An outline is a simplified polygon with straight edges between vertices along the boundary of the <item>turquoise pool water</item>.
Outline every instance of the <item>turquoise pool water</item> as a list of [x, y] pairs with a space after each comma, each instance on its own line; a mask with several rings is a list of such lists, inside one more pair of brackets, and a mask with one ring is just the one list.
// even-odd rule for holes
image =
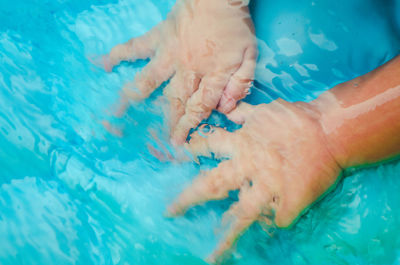
[[[148, 151], [149, 144], [157, 148], [167, 144], [167, 134], [161, 110], [152, 104], [157, 98], [157, 94], [143, 104], [135, 105], [123, 119], [113, 122], [125, 128], [126, 136], [119, 139], [107, 133], [99, 122], [109, 118], [107, 111], [117, 98], [117, 93], [124, 82], [131, 79], [144, 63], [123, 64], [110, 75], [93, 66], [87, 58], [93, 55], [105, 53], [114, 45], [145, 32], [165, 17], [174, 0], [142, 0], [118, 1], [60, 0], [56, 1], [20, 0], [12, 1], [0, 0], [0, 264], [113, 264], [156, 265], [205, 264], [203, 260], [217, 244], [219, 238], [213, 233], [219, 224], [221, 214], [233, 199], [194, 208], [185, 217], [169, 220], [163, 217], [166, 206], [199, 171], [199, 167], [191, 163], [178, 164], [158, 161]], [[369, 71], [398, 54], [400, 45], [400, 1], [338, 0], [260, 1], [252, 2], [261, 51], [255, 85], [249, 101], [260, 102], [279, 96], [289, 100], [310, 100], [333, 85]], [[256, 224], [239, 240], [237, 250], [227, 264], [255, 265], [260, 264], [400, 264], [400, 162], [392, 163], [349, 173], [336, 189], [307, 213], [292, 230], [276, 231], [272, 239]], [[222, 123], [221, 117], [214, 115], [210, 121]], [[203, 168], [215, 165], [215, 161], [206, 161]], [[159, 135], [159, 143], [153, 135]]]

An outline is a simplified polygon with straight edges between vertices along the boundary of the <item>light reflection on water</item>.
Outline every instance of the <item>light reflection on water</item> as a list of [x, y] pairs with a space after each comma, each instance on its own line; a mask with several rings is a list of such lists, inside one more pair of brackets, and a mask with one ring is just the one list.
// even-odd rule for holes
[[[167, 145], [167, 134], [161, 110], [157, 104], [157, 94], [143, 104], [135, 105], [123, 119], [115, 122], [125, 127], [126, 137], [118, 138], [108, 134], [100, 124], [117, 97], [117, 92], [125, 81], [130, 80], [144, 63], [124, 64], [109, 75], [93, 66], [87, 58], [92, 55], [105, 53], [114, 45], [145, 32], [164, 18], [174, 1], [137, 0], [125, 1], [16, 1], [13, 5], [0, 1], [0, 264], [203, 264], [202, 260], [215, 246], [218, 239], [213, 233], [230, 200], [192, 209], [184, 218], [169, 220], [162, 217], [166, 206], [200, 169], [193, 164], [159, 163], [147, 150], [147, 143], [157, 146], [151, 132], [155, 132], [163, 144]], [[399, 38], [381, 17], [393, 10], [382, 8], [386, 13], [373, 12], [371, 1], [364, 1], [365, 9], [350, 15], [349, 11], [361, 1], [336, 1], [341, 8], [322, 0], [273, 3], [269, 1], [261, 2], [255, 18], [261, 53], [257, 70], [256, 87], [248, 100], [255, 102], [266, 101], [279, 96], [289, 100], [310, 100], [329, 87], [370, 70], [399, 53]], [[278, 231], [272, 240], [255, 224], [239, 242], [238, 251], [230, 264], [319, 264], [352, 264], [399, 263], [397, 228], [400, 223], [398, 162], [354, 173], [321, 203], [317, 205], [290, 231]], [[338, 23], [323, 23], [324, 17], [317, 11], [330, 9], [327, 16]], [[224, 122], [218, 115], [211, 118], [214, 123]], [[375, 15], [365, 18], [362, 13], [369, 11]], [[354, 20], [365, 24], [357, 27]], [[269, 14], [260, 16], [261, 9]]]

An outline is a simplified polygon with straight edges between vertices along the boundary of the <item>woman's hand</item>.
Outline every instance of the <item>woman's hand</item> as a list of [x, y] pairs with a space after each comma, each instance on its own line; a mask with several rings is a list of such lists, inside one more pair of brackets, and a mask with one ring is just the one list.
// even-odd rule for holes
[[240, 233], [255, 221], [265, 221], [270, 225], [273, 221], [279, 227], [288, 227], [309, 206], [328, 190], [336, 182], [342, 168], [368, 165], [387, 159], [392, 159], [400, 154], [400, 55], [370, 73], [339, 85], [324, 93], [317, 99], [309, 103], [290, 103], [280, 100], [264, 105], [252, 106], [242, 103], [227, 116], [244, 127], [233, 133], [217, 128], [207, 137], [203, 137], [198, 134], [193, 135], [187, 147], [196, 156], [214, 153], [216, 157], [226, 157], [231, 159], [221, 162], [218, 167], [198, 178], [181, 195], [169, 209], [171, 215], [182, 214], [188, 207], [205, 201], [226, 198], [230, 190], [240, 189], [239, 200], [226, 214], [232, 222], [225, 240], [214, 254], [215, 258], [230, 248]]
[[217, 108], [224, 113], [228, 113], [235, 108], [237, 101], [245, 97], [252, 83], [257, 56], [257, 50], [252, 21], [247, 6], [249, 0], [178, 0], [167, 19], [143, 36], [132, 39], [124, 44], [118, 45], [112, 49], [111, 53], [103, 58], [105, 69], [109, 71], [116, 65], [125, 60], [134, 61], [138, 59], [152, 58], [148, 65], [135, 78], [134, 82], [126, 84], [123, 90], [123, 104], [118, 114], [123, 114], [129, 102], [124, 96], [136, 101], [146, 98], [165, 81], [172, 78], [164, 93], [168, 98], [171, 104], [171, 117], [172, 139], [177, 145], [185, 142], [189, 130], [196, 127], [201, 121], [209, 116], [212, 110]]
[[217, 157], [226, 157], [231, 159], [221, 162], [217, 168], [203, 174], [195, 180], [191, 186], [186, 189], [169, 209], [169, 213], [173, 216], [183, 214], [188, 207], [210, 200], [217, 200], [226, 198], [229, 191], [240, 189], [239, 199], [225, 215], [232, 221], [225, 240], [214, 254], [214, 258], [219, 256], [229, 249], [240, 234], [255, 221], [263, 221], [269, 224], [273, 222], [279, 227], [288, 227], [302, 212], [306, 208], [316, 200], [335, 183], [342, 170], [328, 149], [323, 131], [312, 110], [298, 105], [278, 100], [272, 103], [253, 106], [241, 102], [227, 117], [237, 123], [243, 124], [242, 128], [233, 133], [228, 132], [220, 128], [215, 128], [206, 138], [195, 132], [187, 146], [194, 156], [209, 156], [212, 152]]

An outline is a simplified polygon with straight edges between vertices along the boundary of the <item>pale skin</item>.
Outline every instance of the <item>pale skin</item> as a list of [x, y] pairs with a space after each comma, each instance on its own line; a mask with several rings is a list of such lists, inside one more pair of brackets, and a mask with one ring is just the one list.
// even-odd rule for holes
[[333, 88], [311, 103], [289, 103], [282, 100], [256, 106], [240, 103], [236, 108], [236, 102], [245, 96], [253, 79], [257, 51], [251, 22], [245, 1], [213, 0], [179, 0], [167, 19], [147, 34], [115, 47], [104, 60], [106, 71], [124, 60], [132, 61], [144, 58], [151, 58], [150, 63], [133, 81], [124, 87], [120, 113], [127, 107], [127, 98], [136, 101], [146, 98], [163, 82], [172, 77], [164, 92], [171, 104], [172, 141], [176, 144], [183, 144], [190, 129], [195, 127], [215, 109], [227, 114], [229, 119], [244, 126], [233, 134], [217, 127], [206, 138], [194, 133], [186, 147], [194, 156], [215, 154], [216, 157], [229, 159], [221, 162], [217, 168], [201, 174], [177, 199], [168, 209], [171, 216], [182, 214], [190, 207], [209, 200], [225, 199], [231, 190], [240, 190], [239, 201], [224, 215], [230, 227], [223, 241], [209, 260], [214, 261], [228, 250], [242, 233], [253, 223], [257, 221], [280, 227], [289, 227], [303, 211], [334, 185], [343, 169], [350, 167], [373, 163], [396, 156], [400, 151], [400, 56], [371, 73]]
[[271, 103], [254, 106], [242, 103], [226, 117], [244, 126], [233, 133], [215, 127], [214, 132], [205, 137], [195, 133], [187, 146], [194, 156], [209, 156], [212, 152], [218, 157], [231, 158], [220, 163], [218, 167], [197, 177], [191, 186], [185, 189], [169, 209], [169, 213], [174, 216], [182, 214], [191, 206], [210, 200], [226, 199], [229, 191], [240, 189], [239, 199], [225, 215], [231, 220], [230, 228], [225, 239], [211, 257], [211, 262], [221, 256], [251, 224], [257, 221], [265, 222], [269, 225], [274, 224], [279, 227], [289, 227], [304, 210], [324, 194], [337, 181], [342, 169], [373, 163], [396, 156], [400, 153], [400, 56], [371, 73], [340, 85], [323, 94], [312, 103], [289, 103], [279, 99]]
[[138, 59], [150, 58], [148, 65], [135, 77], [134, 81], [125, 85], [123, 89], [121, 105], [116, 115], [121, 115], [128, 105], [127, 99], [138, 101], [148, 97], [151, 93], [165, 81], [171, 79], [164, 91], [165, 96], [170, 100], [171, 141], [178, 145], [184, 143], [190, 129], [195, 127], [204, 119], [208, 117], [214, 108], [224, 113], [228, 113], [236, 107], [236, 102], [246, 96], [253, 81], [256, 61], [258, 55], [252, 21], [249, 14], [247, 3], [241, 0], [178, 0], [167, 19], [141, 37], [131, 39], [127, 43], [118, 45], [111, 50], [110, 54], [104, 57], [104, 67], [108, 72], [122, 61], [134, 61]]

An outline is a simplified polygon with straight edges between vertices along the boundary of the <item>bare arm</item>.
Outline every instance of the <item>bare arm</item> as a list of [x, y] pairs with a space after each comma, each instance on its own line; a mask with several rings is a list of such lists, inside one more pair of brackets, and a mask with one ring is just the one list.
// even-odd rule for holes
[[340, 173], [344, 168], [377, 162], [400, 154], [400, 56], [367, 75], [345, 83], [330, 90], [311, 103], [289, 103], [279, 99], [271, 103], [254, 106], [242, 103], [227, 116], [233, 121], [244, 125], [241, 129], [233, 133], [217, 128], [207, 138], [195, 133], [187, 147], [195, 156], [199, 155], [206, 156], [212, 153], [217, 157], [227, 157], [231, 159], [220, 163], [218, 167], [201, 175], [186, 189], [169, 209], [172, 215], [183, 214], [188, 207], [209, 200], [219, 200], [227, 197], [230, 190], [240, 189], [239, 199], [225, 215], [230, 223], [225, 239], [214, 254], [213, 259], [217, 258], [230, 248], [243, 231], [254, 222], [264, 222], [268, 225], [274, 224], [279, 227], [289, 227], [314, 202], [323, 196], [338, 180]]
[[368, 74], [337, 86], [318, 99], [313, 103], [321, 113], [320, 121], [325, 132], [332, 151], [336, 159], [343, 168], [373, 163], [390, 158], [398, 154], [400, 150], [400, 55], [398, 57]]

